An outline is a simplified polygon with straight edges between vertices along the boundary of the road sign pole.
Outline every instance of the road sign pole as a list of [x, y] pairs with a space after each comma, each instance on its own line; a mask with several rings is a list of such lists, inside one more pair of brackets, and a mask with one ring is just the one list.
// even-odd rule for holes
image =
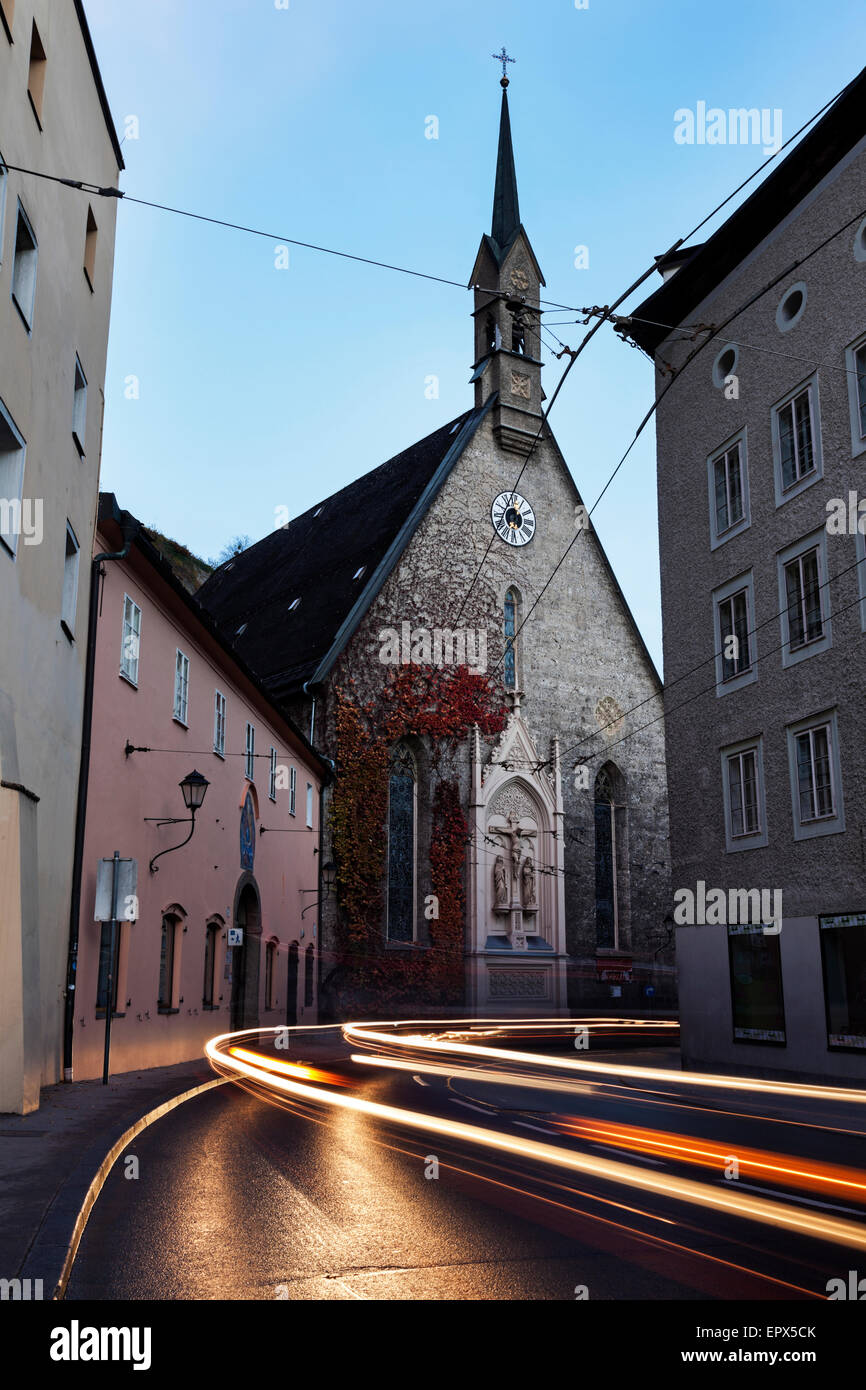
[[119, 861], [119, 852], [115, 850], [112, 863], [111, 928], [106, 992], [103, 1085], [107, 1085], [109, 1080], [111, 1024], [114, 999], [114, 979], [116, 967], [117, 897]]

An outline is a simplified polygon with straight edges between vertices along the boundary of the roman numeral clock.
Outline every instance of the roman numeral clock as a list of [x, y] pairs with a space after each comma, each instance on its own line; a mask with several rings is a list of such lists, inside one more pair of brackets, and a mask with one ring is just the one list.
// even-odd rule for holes
[[519, 547], [527, 544], [533, 538], [536, 528], [536, 517], [532, 506], [526, 499], [516, 492], [502, 492], [492, 502], [491, 517], [494, 528], [498, 536], [509, 545]]

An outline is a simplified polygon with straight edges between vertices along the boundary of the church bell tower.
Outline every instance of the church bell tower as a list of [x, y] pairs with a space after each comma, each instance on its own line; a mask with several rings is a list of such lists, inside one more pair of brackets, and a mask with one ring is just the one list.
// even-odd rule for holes
[[491, 233], [483, 235], [469, 287], [474, 291], [475, 354], [473, 368], [476, 408], [498, 393], [493, 412], [493, 428], [502, 447], [518, 454], [527, 455], [541, 425], [544, 396], [541, 383], [540, 288], [546, 284], [520, 219], [507, 90], [510, 82], [504, 71], [509, 60], [504, 52], [495, 56], [503, 64], [500, 128]]

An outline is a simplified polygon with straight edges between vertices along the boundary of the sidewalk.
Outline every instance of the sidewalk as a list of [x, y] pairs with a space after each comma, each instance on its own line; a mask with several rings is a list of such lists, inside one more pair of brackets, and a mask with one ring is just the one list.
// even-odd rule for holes
[[25, 1116], [0, 1114], [0, 1278], [42, 1278], [44, 1298], [52, 1297], [79, 1213], [91, 1183], [110, 1150], [124, 1132], [154, 1108], [188, 1090], [215, 1079], [214, 1072], [204, 1057], [185, 1063], [112, 1076], [107, 1087], [97, 1080], [60, 1084], [42, 1089], [39, 1110]]

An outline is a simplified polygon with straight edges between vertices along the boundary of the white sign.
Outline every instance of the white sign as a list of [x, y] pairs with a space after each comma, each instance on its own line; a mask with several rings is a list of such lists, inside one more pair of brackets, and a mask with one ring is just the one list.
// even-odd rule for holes
[[[103, 859], [98, 862], [96, 898], [94, 910], [94, 921], [106, 923], [113, 920], [113, 912], [117, 921], [134, 921], [138, 919], [137, 876], [137, 861], [133, 859]], [[116, 885], [113, 881], [115, 861], [117, 865]]]
[[228, 927], [228, 944], [230, 947], [243, 945], [243, 929], [238, 927]]

